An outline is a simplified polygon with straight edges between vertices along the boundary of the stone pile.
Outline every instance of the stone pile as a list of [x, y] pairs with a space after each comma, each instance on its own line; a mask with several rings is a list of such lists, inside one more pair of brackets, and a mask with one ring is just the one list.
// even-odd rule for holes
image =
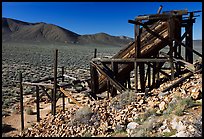
[[[56, 116], [49, 115], [38, 123], [34, 124], [32, 128], [28, 128], [21, 136], [42, 137], [76, 137], [99, 136], [111, 136], [112, 133], [117, 132], [126, 132], [128, 136], [174, 136], [178, 137], [183, 136], [191, 136], [195, 135], [197, 136], [201, 135], [197, 128], [193, 125], [194, 121], [189, 124], [188, 119], [164, 118], [163, 119], [161, 115], [165, 113], [170, 103], [176, 103], [175, 96], [176, 94], [182, 98], [186, 98], [190, 96], [194, 101], [202, 99], [202, 78], [200, 74], [196, 74], [188, 79], [181, 85], [171, 90], [169, 94], [162, 96], [158, 96], [162, 89], [160, 88], [152, 90], [147, 98], [142, 95], [137, 95], [130, 91], [119, 95], [111, 99], [106, 99], [93, 101], [89, 101], [89, 103], [84, 103], [82, 109], [75, 106], [67, 109], [65, 113], [61, 111], [58, 111]], [[173, 82], [169, 81], [170, 82], [162, 84], [163, 88]], [[150, 110], [154, 110], [156, 113], [145, 114]], [[142, 114], [147, 116], [143, 120], [139, 119]], [[144, 134], [143, 128], [148, 132], [148, 134]], [[195, 92], [199, 92], [198, 95], [191, 95]], [[196, 125], [200, 126], [199, 124]]]

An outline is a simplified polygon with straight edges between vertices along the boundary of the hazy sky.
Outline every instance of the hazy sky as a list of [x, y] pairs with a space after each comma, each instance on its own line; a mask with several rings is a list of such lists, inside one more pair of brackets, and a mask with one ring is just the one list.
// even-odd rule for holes
[[[93, 34], [103, 32], [116, 36], [120, 36], [122, 35], [131, 37], [135, 36], [133, 31], [134, 27], [133, 24], [128, 23], [128, 19], [134, 19], [137, 15], [151, 14], [155, 14], [161, 4], [163, 7], [162, 11], [189, 9], [187, 11], [202, 10], [202, 2], [2, 2], [2, 16], [28, 22], [44, 22], [57, 25], [72, 31], [81, 35], [88, 34]], [[202, 39], [202, 13], [198, 13], [200, 16], [196, 18], [196, 22], [194, 25], [194, 39]]]

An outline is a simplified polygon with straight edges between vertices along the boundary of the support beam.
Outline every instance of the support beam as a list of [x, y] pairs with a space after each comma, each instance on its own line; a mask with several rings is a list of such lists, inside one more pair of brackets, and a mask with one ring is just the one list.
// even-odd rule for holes
[[162, 90], [163, 93], [178, 86], [178, 85], [184, 81], [188, 78], [192, 76], [194, 74], [191, 72], [186, 75], [187, 76], [182, 77], [178, 80], [168, 87]]
[[171, 80], [175, 79], [174, 78], [174, 70], [173, 55], [173, 41], [172, 41], [174, 37], [174, 33], [173, 35], [174, 31], [174, 19], [172, 18], [171, 17], [168, 21], [168, 30], [170, 38], [171, 39], [169, 43], [170, 50], [169, 53], [170, 62], [171, 72]]
[[40, 83], [36, 83], [26, 82], [22, 82], [23, 85], [27, 85], [36, 86], [44, 86], [44, 87], [52, 89], [53, 88], [53, 84]]
[[151, 82], [151, 73], [150, 64], [148, 62], [147, 74], [148, 78], [147, 76], [148, 84], [148, 88], [150, 88]]
[[97, 54], [97, 49], [95, 48], [94, 54], [94, 58], [96, 58]]
[[39, 86], [36, 86], [36, 104], [37, 118], [37, 122], [40, 122], [40, 106], [39, 93]]
[[20, 71], [19, 75], [20, 87], [20, 104], [21, 118], [21, 131], [25, 130], [24, 129], [24, 114], [23, 101], [23, 91], [22, 78], [22, 74]]
[[[113, 73], [115, 74], [114, 77], [117, 81], [118, 77], [117, 79], [118, 69], [118, 64], [114, 62], [111, 62], [111, 65]], [[111, 87], [111, 96], [113, 97], [117, 95], [117, 91], [112, 85]]]
[[[65, 96], [63, 92], [62, 94], [62, 100], [63, 110], [65, 113]], [[62, 67], [62, 74], [63, 78], [62, 76], [62, 82], [64, 82], [64, 75], [63, 77], [64, 73], [64, 67]]]
[[187, 49], [188, 46], [190, 49], [193, 49], [193, 43], [192, 45], [193, 39], [192, 37], [193, 33], [193, 26], [192, 28], [193, 24], [192, 21], [191, 21], [193, 17], [193, 13], [191, 11], [190, 15], [190, 19], [188, 19], [192, 22], [189, 22], [185, 29], [187, 31], [189, 28], [189, 33], [187, 33], [185, 42], [186, 44], [186, 54], [185, 52], [186, 56], [186, 61], [190, 63], [193, 63], [193, 52]]
[[57, 67], [58, 53], [58, 49], [56, 49], [55, 52], [54, 67], [54, 90], [53, 94], [54, 92], [53, 97], [53, 107], [54, 105], [53, 110], [53, 115], [57, 114], [56, 113], [56, 101], [57, 87]]
[[77, 101], [77, 100], [73, 98], [70, 94], [70, 92], [66, 91], [62, 88], [60, 86], [60, 91], [63, 93], [73, 101], [77, 106], [81, 107], [82, 105], [78, 102]]
[[96, 94], [98, 93], [99, 85], [98, 77], [98, 73], [95, 67], [91, 64], [90, 65], [91, 82], [91, 90], [92, 90], [90, 95], [95, 99], [96, 99]]

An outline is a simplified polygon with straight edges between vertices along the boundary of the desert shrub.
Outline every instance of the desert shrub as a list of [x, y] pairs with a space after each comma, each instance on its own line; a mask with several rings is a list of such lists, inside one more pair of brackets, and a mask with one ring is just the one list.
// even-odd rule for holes
[[91, 137], [92, 135], [90, 131], [86, 131], [82, 136], [83, 137]]
[[93, 113], [91, 109], [87, 106], [83, 107], [77, 110], [75, 114], [75, 120], [81, 123], [85, 124], [89, 123], [89, 121]]
[[152, 116], [148, 117], [142, 124], [141, 122], [139, 128], [136, 128], [133, 133], [132, 136], [133, 137], [150, 137], [154, 135], [150, 133], [154, 130], [157, 131], [160, 126], [161, 128], [162, 122], [162, 120], [156, 116]]
[[177, 130], [176, 129], [172, 129], [172, 130], [169, 131], [171, 132], [163, 132], [163, 136], [165, 137], [169, 137], [176, 134]]
[[35, 114], [34, 113], [31, 107], [28, 107], [26, 110], [26, 114], [31, 115]]
[[194, 103], [192, 99], [190, 98], [192, 97], [182, 98], [179, 96], [175, 96], [175, 98], [173, 102], [170, 102], [165, 112], [163, 113], [166, 114], [170, 114], [172, 113], [178, 116], [182, 116], [184, 113], [184, 112], [186, 109], [191, 107], [194, 106]]
[[184, 107], [189, 108], [195, 105], [194, 104], [194, 103], [191, 97], [186, 97], [188, 98], [181, 99], [181, 100], [180, 104], [186, 106]]
[[117, 131], [112, 133], [111, 136], [112, 137], [128, 137], [127, 132], [127, 131], [120, 130], [122, 131]]
[[151, 116], [156, 114], [156, 110], [154, 109], [149, 109], [144, 113], [140, 114], [134, 121], [139, 124], [141, 124], [145, 121]]
[[114, 98], [113, 97], [112, 104], [114, 107], [114, 108], [119, 109], [123, 108], [124, 106], [129, 104], [134, 101], [135, 101], [136, 94], [134, 93], [136, 92], [131, 91], [127, 91], [123, 92], [123, 93], [119, 95]]

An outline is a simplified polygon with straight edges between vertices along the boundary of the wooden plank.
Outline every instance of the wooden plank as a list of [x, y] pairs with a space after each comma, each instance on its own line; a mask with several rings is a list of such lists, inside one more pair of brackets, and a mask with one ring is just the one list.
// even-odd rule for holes
[[91, 62], [91, 63], [99, 72], [105, 76], [106, 76], [106, 77], [113, 85], [118, 91], [122, 93], [122, 92], [126, 90], [122, 85], [111, 76], [110, 75], [110, 74], [114, 75], [113, 74], [111, 71], [104, 67], [102, 68], [95, 64], [96, 63]]
[[174, 61], [181, 64], [187, 69], [192, 72], [195, 72], [195, 69], [194, 64], [192, 64], [186, 61], [174, 58]]
[[[153, 36], [149, 33], [144, 32], [140, 35], [144, 37], [141, 38], [141, 47], [142, 45], [141, 53], [142, 57], [149, 57], [155, 52], [159, 50], [165, 46], [167, 45], [167, 43], [160, 40], [155, 37], [154, 37], [149, 41], [145, 39], [147, 35], [150, 35], [151, 37]], [[120, 58], [125, 59], [133, 57], [135, 57], [135, 43], [132, 43], [129, 45], [121, 51], [114, 56], [112, 57], [115, 58]], [[149, 28], [155, 30], [155, 32], [159, 32], [160, 35], [164, 38], [168, 39], [168, 35], [167, 24], [166, 22], [157, 22], [151, 26], [154, 28]], [[121, 78], [128, 73], [129, 74], [134, 68], [134, 63], [131, 64], [125, 65], [123, 65], [119, 66], [119, 77]], [[106, 81], [105, 83], [106, 78], [104, 76], [100, 76], [99, 81], [100, 86], [99, 87], [99, 92], [101, 92], [105, 91], [106, 85]], [[148, 44], [150, 45], [145, 45]], [[145, 41], [142, 41], [143, 40]]]
[[163, 7], [161, 4], [157, 12], [157, 14], [161, 14], [160, 13]]
[[39, 86], [36, 86], [36, 103], [37, 117], [37, 122], [40, 122], [40, 105], [39, 92]]
[[90, 94], [94, 99], [96, 99], [96, 95], [98, 92], [99, 83], [98, 80], [98, 74], [95, 68], [92, 64], [90, 64], [90, 68], [91, 80], [91, 90], [92, 90]]
[[194, 74], [191, 72], [186, 75], [187, 76], [182, 77], [171, 85], [166, 88], [162, 90], [162, 94], [163, 93], [178, 86], [178, 85], [184, 81], [188, 78], [192, 76]]
[[[45, 78], [33, 81], [30, 83], [38, 83], [50, 80], [53, 81], [54, 81], [54, 77], [45, 77]], [[62, 76], [58, 76], [57, 79], [60, 78], [64, 77]]]
[[44, 87], [52, 89], [53, 88], [53, 84], [40, 83], [36, 83], [26, 82], [22, 82], [23, 85], [27, 85], [36, 86], [44, 86]]
[[58, 61], [57, 63], [58, 59], [58, 49], [55, 50], [54, 66], [54, 83], [53, 98], [53, 102], [52, 100], [53, 106], [53, 115], [57, 114], [56, 113], [56, 101], [57, 87], [57, 65]]
[[140, 81], [141, 91], [144, 92], [145, 92], [145, 83], [146, 85], [144, 77], [146, 76], [144, 76], [145, 72], [144, 63], [139, 63], [140, 65], [139, 69], [140, 71]]
[[186, 46], [185, 44], [181, 42], [176, 39], [174, 39], [176, 43], [177, 42], [180, 46], [181, 45], [185, 47], [190, 51], [194, 52], [194, 53], [202, 58], [202, 54], [191, 48]]
[[64, 96], [66, 96], [72, 100], [77, 106], [81, 107], [82, 105], [73, 98], [70, 94], [70, 92], [66, 91], [62, 88], [60, 86], [60, 91], [66, 95]]
[[[186, 61], [190, 63], [193, 63], [193, 52], [187, 49], [187, 47], [191, 49], [193, 49], [193, 43], [192, 45], [193, 39], [192, 37], [193, 33], [193, 26], [192, 28], [193, 24], [192, 22], [188, 23], [188, 24], [186, 28], [185, 27], [186, 31], [189, 29], [189, 32], [186, 36], [186, 42], [185, 40], [186, 46]], [[189, 16], [190, 20], [189, 18], [190, 22], [192, 19], [193, 17], [193, 13], [190, 13], [190, 18]]]
[[95, 48], [94, 54], [94, 58], [96, 58], [97, 53], [97, 49]]
[[[118, 72], [118, 64], [114, 62], [111, 62], [111, 64], [112, 70], [114, 74], [114, 77], [117, 81], [118, 77], [117, 79], [118, 74], [117, 76]], [[113, 97], [117, 95], [117, 91], [112, 85], [111, 90], [111, 96]]]
[[21, 118], [21, 131], [25, 130], [24, 129], [24, 114], [23, 101], [23, 89], [22, 78], [22, 74], [20, 71], [19, 75], [20, 87], [20, 104]]
[[[135, 58], [131, 58], [127, 59], [106, 59], [96, 60], [99, 61], [105, 64], [108, 63], [114, 62], [119, 64], [134, 63], [135, 62]], [[165, 62], [169, 61], [169, 58], [138, 58], [137, 57], [136, 62]]]
[[[62, 100], [63, 110], [65, 113], [65, 96], [63, 92], [62, 96]], [[62, 82], [64, 82], [64, 75], [63, 77], [64, 73], [64, 67], [62, 67], [62, 74], [63, 78], [62, 76]]]

